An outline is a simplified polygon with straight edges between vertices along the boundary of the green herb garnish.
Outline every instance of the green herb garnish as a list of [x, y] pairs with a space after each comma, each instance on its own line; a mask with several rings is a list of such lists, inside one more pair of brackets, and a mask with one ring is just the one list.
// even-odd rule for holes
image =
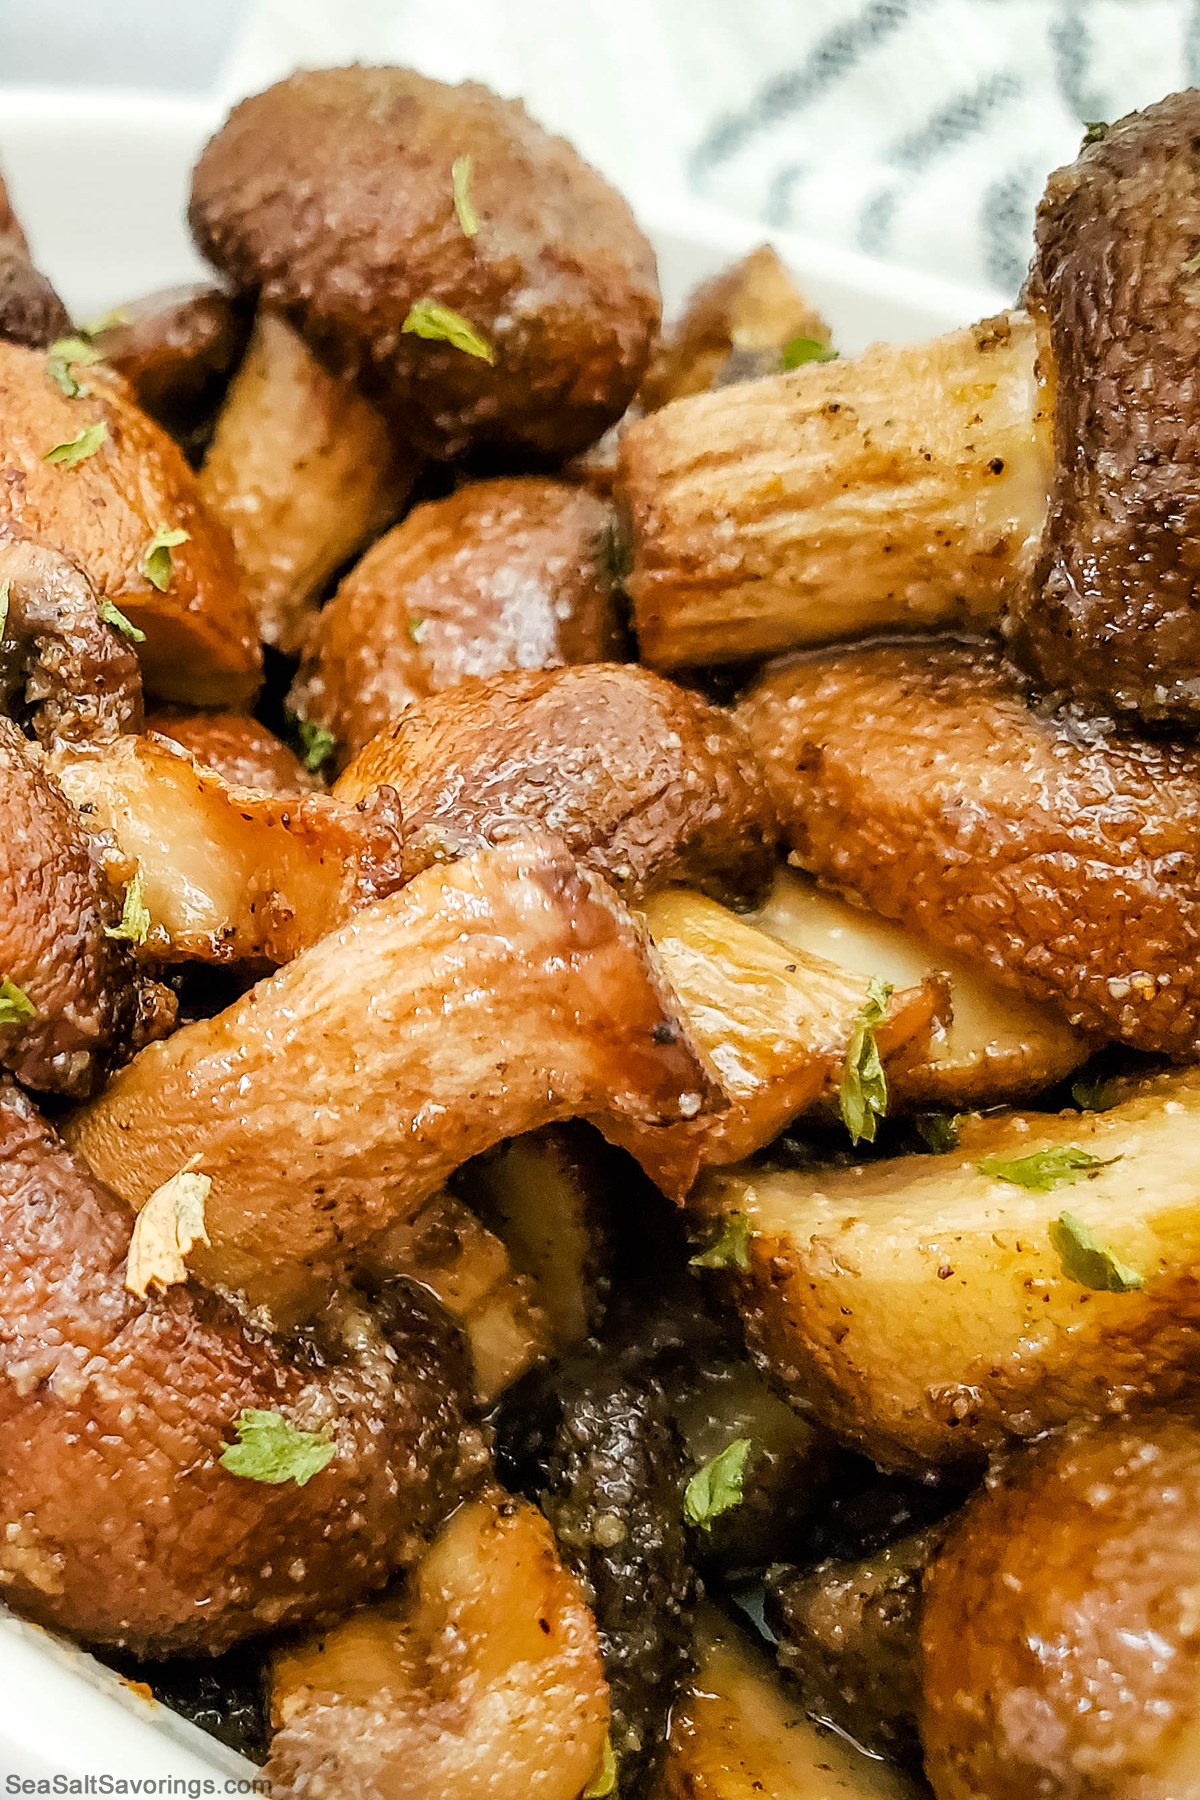
[[4, 1026], [25, 1023], [38, 1017], [37, 1010], [23, 990], [6, 977], [0, 983], [0, 1026]]
[[335, 750], [337, 742], [336, 736], [324, 726], [316, 722], [298, 718], [295, 724], [302, 748], [304, 765], [310, 773], [315, 773]]
[[161, 526], [148, 545], [141, 569], [143, 575], [159, 592], [165, 592], [169, 586], [173, 570], [172, 549], [190, 540], [190, 534], [184, 529]]
[[710, 1531], [714, 1520], [741, 1502], [747, 1461], [752, 1447], [752, 1439], [739, 1438], [701, 1467], [689, 1480], [684, 1495], [684, 1518], [689, 1525]]
[[1118, 1161], [1119, 1157], [1102, 1160], [1074, 1144], [1033, 1152], [1022, 1158], [1010, 1160], [997, 1157], [984, 1158], [976, 1165], [979, 1172], [987, 1177], [1020, 1186], [1028, 1190], [1045, 1192], [1074, 1183], [1096, 1171]]
[[407, 625], [408, 634], [412, 642], [419, 645], [426, 633], [428, 622], [425, 618], [410, 618]]
[[456, 159], [452, 167], [452, 175], [455, 211], [460, 227], [466, 237], [473, 238], [478, 232], [479, 220], [470, 196], [470, 185], [474, 161], [469, 154]]
[[1118, 1078], [1084, 1074], [1075, 1079], [1071, 1087], [1071, 1097], [1079, 1108], [1086, 1112], [1103, 1112], [1109, 1110], [1120, 1099], [1120, 1083]]
[[127, 308], [120, 305], [94, 320], [79, 327], [79, 335], [86, 339], [92, 339], [113, 328], [128, 324], [131, 316]]
[[9, 580], [5, 580], [0, 586], [0, 641], [2, 641], [6, 630], [9, 610], [11, 585]]
[[606, 1735], [600, 1763], [595, 1773], [582, 1793], [581, 1800], [604, 1800], [613, 1793], [616, 1787], [617, 1775], [616, 1762], [610, 1735]]
[[597, 563], [602, 578], [613, 594], [624, 594], [626, 581], [633, 569], [633, 555], [630, 543], [614, 518], [601, 530], [597, 550]]
[[91, 365], [101, 360], [100, 354], [83, 336], [72, 336], [56, 340], [47, 350], [47, 372], [66, 397], [72, 398], [89, 396], [90, 389], [79, 383], [73, 371], [73, 365]]
[[954, 1150], [958, 1144], [962, 1123], [960, 1115], [931, 1113], [917, 1116], [914, 1122], [919, 1135], [931, 1153], [944, 1155]]
[[1144, 1278], [1135, 1270], [1121, 1262], [1111, 1250], [1099, 1241], [1087, 1226], [1074, 1215], [1064, 1211], [1049, 1227], [1050, 1242], [1060, 1258], [1064, 1273], [1071, 1279], [1090, 1290], [1123, 1293], [1145, 1286]]
[[491, 346], [463, 316], [433, 299], [421, 299], [412, 306], [402, 326], [402, 332], [415, 334], [424, 339], [446, 341], [456, 348], [491, 364], [495, 362], [495, 352]]
[[1085, 128], [1081, 144], [1081, 150], [1086, 148], [1093, 144], [1104, 140], [1108, 134], [1110, 127], [1108, 123], [1103, 121], [1084, 121]]
[[867, 1001], [854, 1022], [839, 1090], [839, 1104], [841, 1116], [853, 1143], [874, 1140], [878, 1118], [885, 1116], [887, 1109], [887, 1084], [875, 1037], [875, 1028], [882, 1022], [893, 989], [892, 984], [873, 976], [868, 984]]
[[752, 1234], [748, 1221], [742, 1213], [732, 1212], [717, 1222], [699, 1252], [690, 1258], [689, 1266], [708, 1269], [736, 1269], [746, 1273], [750, 1269], [749, 1244]]
[[1197, 254], [1188, 259], [1181, 264], [1181, 272], [1191, 275], [1200, 271], [1200, 253]]
[[804, 336], [797, 336], [788, 342], [780, 352], [780, 370], [786, 372], [812, 362], [826, 362], [837, 359], [837, 351], [815, 339]]
[[98, 603], [97, 612], [101, 621], [113, 627], [132, 642], [141, 643], [145, 641], [146, 633], [132, 623], [120, 609], [111, 600], [103, 599]]
[[74, 439], [58, 444], [45, 453], [44, 460], [59, 464], [66, 468], [71, 468], [88, 459], [98, 451], [108, 437], [107, 422], [99, 421], [83, 429]]
[[234, 1445], [226, 1444], [219, 1459], [221, 1466], [234, 1475], [272, 1485], [280, 1485], [290, 1481], [302, 1488], [334, 1458], [336, 1447], [328, 1435], [303, 1430], [294, 1426], [279, 1412], [245, 1408], [239, 1416], [234, 1428], [239, 1441]]
[[151, 928], [151, 917], [145, 901], [144, 883], [139, 873], [126, 885], [120, 922], [116, 927], [105, 927], [105, 936], [141, 946], [145, 942]]

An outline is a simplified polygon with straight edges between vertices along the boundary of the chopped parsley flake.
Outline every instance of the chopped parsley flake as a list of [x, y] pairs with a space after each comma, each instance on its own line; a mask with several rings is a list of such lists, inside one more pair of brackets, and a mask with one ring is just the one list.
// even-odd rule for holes
[[780, 352], [780, 370], [784, 372], [793, 370], [811, 362], [826, 362], [837, 359], [837, 351], [815, 339], [804, 336], [797, 336], [789, 341]]
[[141, 568], [142, 575], [160, 592], [165, 592], [170, 584], [173, 568], [171, 551], [176, 547], [190, 541], [190, 535], [185, 529], [162, 526], [155, 534], [148, 546]]
[[473, 168], [473, 159], [469, 154], [456, 159], [452, 167], [452, 173], [455, 213], [465, 237], [472, 238], [478, 233], [479, 220], [470, 195], [470, 185]]
[[1049, 1227], [1050, 1242], [1060, 1258], [1064, 1273], [1071, 1279], [1090, 1290], [1123, 1293], [1144, 1287], [1144, 1279], [1138, 1272], [1120, 1261], [1110, 1249], [1098, 1240], [1089, 1228], [1073, 1214], [1065, 1211]]
[[300, 1488], [323, 1470], [334, 1457], [336, 1447], [328, 1435], [303, 1430], [293, 1425], [279, 1412], [245, 1408], [240, 1414], [234, 1428], [239, 1441], [234, 1445], [226, 1444], [219, 1460], [222, 1466], [234, 1475], [271, 1485], [281, 1485], [291, 1480]]
[[91, 365], [101, 360], [100, 354], [83, 336], [73, 336], [60, 339], [51, 344], [47, 352], [47, 373], [66, 397], [72, 398], [89, 396], [91, 390], [80, 383], [74, 373], [73, 365]]
[[44, 460], [58, 464], [66, 468], [71, 468], [93, 456], [108, 439], [108, 427], [106, 422], [100, 421], [84, 428], [74, 439], [56, 445], [45, 453]]
[[582, 1794], [581, 1800], [604, 1800], [613, 1793], [616, 1787], [617, 1773], [615, 1756], [610, 1735], [606, 1735], [600, 1764]]
[[1078, 1107], [1084, 1112], [1105, 1112], [1118, 1102], [1121, 1090], [1119, 1080], [1113, 1077], [1080, 1075], [1071, 1085], [1071, 1096]]
[[708, 1269], [734, 1269], [747, 1272], [750, 1266], [748, 1249], [751, 1235], [749, 1223], [742, 1213], [732, 1212], [717, 1223], [708, 1240], [697, 1254], [691, 1257], [689, 1266]]
[[1103, 121], [1084, 121], [1085, 129], [1080, 149], [1084, 149], [1095, 143], [1103, 141], [1108, 134], [1110, 127], [1108, 123]]
[[915, 1123], [919, 1135], [931, 1153], [944, 1154], [951, 1152], [957, 1146], [961, 1130], [961, 1119], [959, 1115], [931, 1113], [917, 1116]]
[[426, 633], [428, 622], [425, 618], [410, 618], [408, 622], [408, 635], [414, 644], [420, 644]]
[[335, 734], [319, 723], [305, 719], [296, 719], [296, 727], [302, 748], [302, 759], [307, 770], [314, 774], [335, 750], [337, 742]]
[[111, 329], [128, 324], [131, 316], [128, 309], [124, 307], [115, 307], [105, 314], [86, 324], [79, 327], [79, 334], [86, 339], [92, 339]]
[[105, 935], [110, 938], [129, 942], [135, 945], [141, 945], [146, 941], [151, 925], [151, 917], [145, 901], [144, 884], [139, 873], [127, 885], [125, 889], [121, 919], [117, 927], [105, 927]]
[[14, 1025], [26, 1023], [38, 1017], [37, 1010], [23, 990], [6, 977], [0, 983], [0, 1026]]
[[1022, 1158], [1010, 1160], [997, 1157], [984, 1158], [977, 1165], [979, 1172], [992, 1179], [1006, 1182], [1033, 1191], [1048, 1192], [1060, 1186], [1072, 1184], [1100, 1169], [1118, 1161], [1119, 1157], [1104, 1159], [1095, 1156], [1076, 1145], [1066, 1145], [1033, 1152]]
[[141, 643], [145, 641], [146, 634], [140, 628], [136, 627], [114, 603], [106, 599], [99, 601], [97, 611], [101, 621], [111, 626], [132, 642]]
[[841, 1116], [853, 1143], [875, 1140], [877, 1119], [886, 1115], [888, 1098], [887, 1084], [875, 1037], [875, 1029], [883, 1020], [894, 987], [877, 977], [872, 977], [868, 985], [867, 1000], [854, 1023], [839, 1089], [839, 1104]]
[[402, 332], [414, 334], [424, 339], [445, 341], [463, 352], [492, 364], [496, 361], [494, 349], [463, 316], [433, 299], [421, 299], [413, 305], [403, 323]]
[[700, 1468], [688, 1482], [684, 1496], [684, 1519], [690, 1525], [710, 1532], [714, 1520], [741, 1503], [747, 1461], [752, 1447], [752, 1439], [740, 1437]]
[[10, 581], [6, 580], [0, 584], [0, 642], [3, 638], [7, 625], [9, 609], [11, 586]]

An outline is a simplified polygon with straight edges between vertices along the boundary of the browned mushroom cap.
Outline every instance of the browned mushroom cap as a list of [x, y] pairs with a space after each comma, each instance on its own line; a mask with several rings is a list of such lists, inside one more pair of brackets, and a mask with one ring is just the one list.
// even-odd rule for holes
[[[563, 141], [547, 135], [519, 106], [474, 83], [450, 88], [404, 69], [354, 67], [301, 73], [242, 103], [203, 152], [195, 173], [190, 218], [200, 249], [237, 284], [290, 311], [305, 332], [345, 372], [366, 374], [403, 427], [446, 455], [479, 438], [561, 455], [584, 447], [624, 410], [641, 377], [660, 312], [653, 254], [624, 201]], [[424, 301], [451, 310], [478, 336], [473, 352], [402, 329], [412, 309]]]
[[66, 556], [39, 543], [7, 534], [0, 526], [0, 588], [6, 600], [0, 624], [0, 698], [8, 711], [22, 713], [42, 741], [108, 740], [121, 733], [139, 730], [142, 722], [142, 685], [138, 660], [125, 636], [100, 617], [98, 596], [84, 572]]
[[596, 664], [556, 671], [512, 673], [462, 685], [413, 707], [398, 725], [369, 744], [336, 785], [335, 796], [357, 802], [381, 784], [395, 788], [406, 824], [406, 851], [417, 863], [456, 842], [512, 837], [538, 822], [561, 836], [580, 859], [634, 899], [667, 879], [685, 882], [717, 895], [752, 895], [772, 873], [777, 828], [762, 777], [734, 719], [696, 695], [634, 665]]
[[1073, 1024], [1144, 1049], [1186, 1058], [1200, 1049], [1200, 755], [1197, 749], [1117, 737], [1108, 729], [1031, 711], [1021, 682], [991, 649], [917, 641], [799, 657], [770, 669], [740, 707], [798, 864], [889, 918], [902, 919], [934, 945], [986, 963], [1002, 982], [1036, 999], [1058, 1001]]
[[1192, 89], [1130, 116], [1051, 178], [1037, 219], [1037, 248], [1027, 298], [1048, 343], [1055, 395], [1055, 469], [1039, 567], [1020, 615], [1019, 646], [1032, 669], [1045, 681], [1095, 705], [1136, 711], [1145, 717], [1195, 719], [1200, 710], [1200, 404], [1194, 381], [1200, 338], [1200, 91]]
[[612, 510], [587, 491], [551, 480], [528, 478], [485, 481], [466, 486], [450, 497], [417, 508], [367, 553], [320, 615], [289, 701], [296, 714], [333, 732], [344, 764], [416, 700], [454, 685], [465, 677], [596, 661], [617, 655], [622, 644], [614, 604], [611, 565]]
[[[45, 355], [0, 342], [0, 458], [8, 472], [0, 502], [0, 531], [38, 541], [68, 557], [86, 576], [102, 609], [114, 608], [146, 636], [138, 650], [146, 684], [164, 697], [192, 704], [243, 704], [259, 687], [260, 654], [254, 620], [241, 592], [228, 534], [203, 509], [193, 475], [175, 443], [134, 404], [125, 381], [102, 364], [73, 365], [76, 385], [89, 391], [71, 396], [54, 380]], [[161, 531], [186, 531], [188, 540], [163, 550], [153, 583], [145, 572], [152, 547]]]
[[204, 440], [224, 386], [243, 353], [249, 333], [252, 313], [214, 283], [198, 283], [159, 291], [120, 306], [89, 340], [105, 361], [126, 378], [143, 410], [191, 451]]
[[1200, 1430], [1193, 1419], [1155, 1415], [1138, 1424], [1119, 1420], [1077, 1431], [1016, 1459], [953, 1523], [948, 1541], [925, 1581], [923, 1732], [927, 1770], [938, 1800], [1029, 1800], [1033, 1795], [1092, 1800], [1159, 1800], [1194, 1794], [1200, 1758], [1200, 1672], [1195, 1575], [1200, 1552]]
[[180, 709], [163, 709], [147, 716], [145, 730], [171, 741], [232, 785], [280, 795], [320, 792], [323, 783], [306, 769], [288, 745], [250, 715], [219, 712], [191, 712]]
[[4, 183], [0, 176], [0, 338], [34, 348], [45, 347], [71, 329], [69, 315], [50, 283], [33, 265], [25, 236], [12, 210]]
[[[15, 1610], [90, 1641], [123, 1645], [145, 1654], [210, 1651], [287, 1622], [334, 1617], [419, 1553], [423, 1537], [453, 1503], [468, 1380], [444, 1328], [404, 1289], [381, 1295], [376, 1322], [348, 1301], [309, 1343], [282, 1345], [248, 1329], [228, 1305], [180, 1286], [146, 1302], [124, 1288], [132, 1217], [117, 1197], [70, 1157], [23, 1097], [9, 1087], [0, 1096], [0, 1465], [0, 1585]], [[303, 1487], [240, 1476], [219, 1461], [246, 1409], [278, 1414], [296, 1429], [327, 1435], [335, 1454]]]
[[[9, 1003], [0, 1008], [0, 1058], [24, 1081], [34, 1087], [77, 1096], [92, 1086], [97, 1062], [115, 1030], [119, 995], [132, 979], [104, 926], [113, 919], [112, 902], [102, 875], [92, 859], [77, 813], [54, 783], [39, 768], [24, 737], [9, 720], [0, 718], [0, 977]], [[31, 1011], [11, 996], [14, 987]]]

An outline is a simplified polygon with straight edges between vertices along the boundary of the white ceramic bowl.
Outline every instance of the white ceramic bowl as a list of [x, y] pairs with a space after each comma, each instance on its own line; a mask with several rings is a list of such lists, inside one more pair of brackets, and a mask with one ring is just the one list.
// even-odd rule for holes
[[[206, 106], [133, 94], [6, 90], [0, 85], [0, 163], [37, 257], [77, 319], [86, 320], [137, 294], [195, 278], [204, 271], [190, 243], [183, 216], [195, 153], [219, 121]], [[139, 1695], [88, 1655], [0, 1611], [0, 1794], [15, 1792], [13, 1778], [96, 1783], [57, 1792], [213, 1795], [253, 1791], [254, 1768], [163, 1707]], [[777, 234], [699, 205], [645, 222], [658, 248], [665, 304], [674, 310], [694, 284], [769, 236], [831, 324], [841, 349], [852, 353], [879, 337], [908, 341], [998, 311], [1003, 297], [889, 267], [803, 238]]]

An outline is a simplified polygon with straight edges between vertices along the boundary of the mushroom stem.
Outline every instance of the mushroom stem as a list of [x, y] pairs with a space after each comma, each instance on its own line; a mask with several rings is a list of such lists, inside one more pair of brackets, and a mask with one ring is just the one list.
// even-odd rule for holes
[[478, 852], [462, 862], [427, 869], [398, 893], [367, 908], [216, 1018], [195, 1024], [141, 1053], [70, 1126], [70, 1138], [102, 1176], [136, 1207], [195, 1155], [213, 1182], [208, 1207], [209, 1249], [194, 1253], [191, 1266], [202, 1280], [244, 1294], [278, 1321], [304, 1316], [327, 1294], [334, 1271], [391, 1221], [410, 1216], [465, 1160], [507, 1137], [567, 1118], [617, 1113], [659, 1125], [698, 1115], [718, 1092], [687, 1040], [637, 925], [600, 880], [581, 870], [556, 839], [543, 836]]
[[681, 400], [630, 426], [623, 436], [617, 493], [629, 520], [633, 566], [627, 579], [643, 658], [663, 668], [743, 660], [766, 652], [892, 630], [995, 618], [1029, 576], [1043, 526], [1051, 471], [1048, 416], [1037, 382], [1035, 328], [1023, 313], [1012, 313], [919, 345], [878, 345], [852, 360], [807, 364], [794, 372]]

